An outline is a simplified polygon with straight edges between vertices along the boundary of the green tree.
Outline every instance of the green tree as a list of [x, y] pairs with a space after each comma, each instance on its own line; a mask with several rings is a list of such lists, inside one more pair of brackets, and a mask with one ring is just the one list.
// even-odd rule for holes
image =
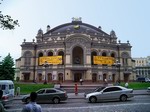
[[[19, 26], [18, 20], [14, 20], [10, 17], [12, 16], [2, 14], [2, 11], [0, 11], [0, 28], [2, 28], [4, 30], [9, 29], [10, 30], [15, 29], [15, 26]], [[4, 0], [0, 0], [2, 1]], [[1, 3], [0, 2], [0, 4], [1, 4]]]
[[3, 61], [2, 59], [2, 62], [0, 66], [0, 79], [3, 80], [14, 80], [15, 71], [13, 58], [9, 55], [11, 54], [8, 54], [4, 59]]

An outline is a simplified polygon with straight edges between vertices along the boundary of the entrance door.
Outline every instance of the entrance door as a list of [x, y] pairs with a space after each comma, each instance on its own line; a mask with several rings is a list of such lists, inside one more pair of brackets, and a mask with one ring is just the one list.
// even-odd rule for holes
[[124, 74], [124, 81], [127, 82], [128, 82], [129, 78], [129, 74]]
[[30, 73], [25, 73], [24, 76], [24, 81], [29, 81], [30, 75]]
[[106, 78], [107, 80], [107, 78], [106, 74], [103, 74], [103, 80], [104, 82]]
[[82, 74], [80, 73], [75, 73], [74, 76], [74, 80], [75, 82], [79, 82], [82, 77]]
[[48, 82], [51, 82], [52, 80], [52, 74], [50, 73], [48, 73]]
[[92, 82], [96, 82], [97, 76], [97, 74], [92, 74]]
[[63, 82], [63, 74], [61, 72], [59, 75], [58, 73], [58, 78], [59, 82]]
[[41, 82], [42, 80], [42, 74], [40, 74], [42, 73], [38, 74], [38, 81]]
[[112, 79], [113, 83], [115, 83], [115, 74], [111, 75], [113, 76]]

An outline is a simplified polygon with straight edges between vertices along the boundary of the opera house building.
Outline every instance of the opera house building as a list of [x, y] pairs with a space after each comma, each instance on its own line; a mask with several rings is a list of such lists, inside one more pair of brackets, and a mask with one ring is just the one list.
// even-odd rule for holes
[[45, 34], [42, 29], [39, 29], [35, 38], [31, 42], [27, 42], [25, 38], [23, 42], [22, 41], [21, 48], [21, 56], [16, 61], [16, 76], [20, 81], [29, 82], [35, 81], [38, 82], [45, 82], [50, 83], [57, 82], [61, 83], [68, 82], [79, 82], [81, 78], [84, 82], [93, 83], [102, 83], [106, 78], [108, 82], [113, 83], [119, 80], [125, 82], [129, 81], [133, 81], [135, 77], [133, 70], [133, 61], [131, 55], [131, 49], [132, 47], [128, 40], [126, 43], [122, 43], [118, 38], [113, 30], [108, 33], [104, 32], [100, 26], [96, 27], [92, 25], [82, 22], [81, 18], [72, 18], [72, 20], [70, 23], [66, 23], [53, 28], [48, 25]]

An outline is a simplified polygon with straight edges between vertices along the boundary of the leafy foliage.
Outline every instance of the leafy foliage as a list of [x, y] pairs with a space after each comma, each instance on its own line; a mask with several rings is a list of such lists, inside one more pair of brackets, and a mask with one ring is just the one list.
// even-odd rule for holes
[[11, 54], [8, 54], [8, 57], [7, 55], [1, 63], [0, 66], [0, 79], [3, 80], [14, 80], [15, 71], [13, 58], [9, 55]]
[[[12, 16], [7, 15], [3, 15], [1, 10], [0, 13], [0, 28], [2, 28], [4, 30], [9, 29], [10, 30], [15, 29], [15, 26], [19, 26], [18, 20], [14, 20], [10, 17]], [[0, 2], [0, 4], [1, 4], [1, 3]]]

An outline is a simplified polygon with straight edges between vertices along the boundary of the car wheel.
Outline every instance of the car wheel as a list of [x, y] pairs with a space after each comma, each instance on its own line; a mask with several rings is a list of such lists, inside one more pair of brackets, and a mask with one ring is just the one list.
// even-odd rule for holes
[[26, 101], [26, 103], [29, 103], [30, 102], [30, 98], [27, 98]]
[[53, 98], [53, 102], [54, 104], [58, 104], [60, 101], [60, 99], [58, 98]]
[[121, 95], [120, 98], [121, 101], [126, 101], [127, 100], [127, 96], [125, 95]]
[[97, 98], [93, 96], [91, 97], [90, 97], [89, 101], [92, 103], [96, 103], [97, 102]]

